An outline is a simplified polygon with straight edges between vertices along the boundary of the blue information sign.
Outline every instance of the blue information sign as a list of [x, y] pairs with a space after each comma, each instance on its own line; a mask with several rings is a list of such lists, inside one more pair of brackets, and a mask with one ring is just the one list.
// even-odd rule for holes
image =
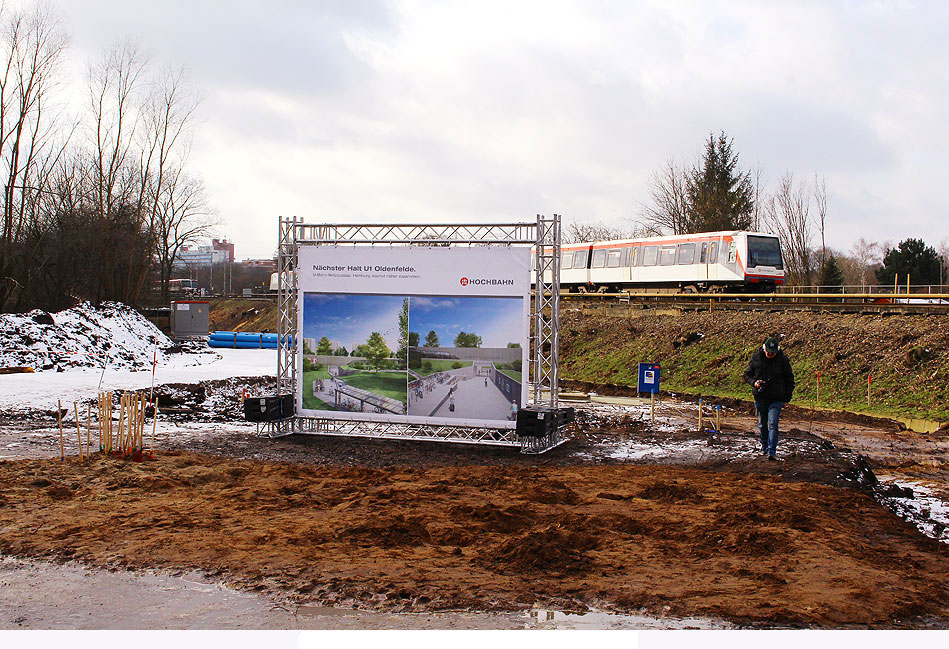
[[653, 363], [639, 363], [638, 382], [638, 392], [659, 393], [660, 377], [660, 365]]

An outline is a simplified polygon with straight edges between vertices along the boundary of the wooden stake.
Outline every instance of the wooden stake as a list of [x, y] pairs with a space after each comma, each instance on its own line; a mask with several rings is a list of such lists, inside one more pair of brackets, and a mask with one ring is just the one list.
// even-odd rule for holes
[[87, 456], [91, 456], [91, 448], [90, 444], [91, 432], [91, 423], [92, 405], [89, 401], [87, 409], [87, 425], [86, 448]]
[[57, 402], [57, 408], [58, 422], [60, 435], [61, 457], [61, 461], [64, 460], [64, 443], [63, 438], [62, 417], [62, 413], [61, 402], [59, 399]]
[[118, 452], [122, 451], [123, 440], [121, 439], [124, 428], [126, 409], [126, 399], [124, 393], [120, 398], [120, 414], [118, 430], [119, 438], [117, 439], [118, 443]]
[[703, 417], [702, 404], [702, 400], [700, 397], [699, 401], [698, 416], [698, 429], [700, 433], [703, 428]]
[[84, 458], [83, 454], [82, 439], [81, 432], [80, 421], [78, 417], [78, 409], [77, 402], [74, 401], [74, 414], [76, 422], [77, 438], [78, 443], [79, 447], [79, 457], [81, 463]]
[[716, 430], [721, 433], [721, 406], [716, 404]]
[[150, 444], [149, 453], [153, 452], [155, 436], [157, 425], [158, 413], [159, 413], [157, 405], [157, 397], [153, 402], [153, 427], [151, 439]]
[[817, 390], [816, 403], [819, 404], [820, 400], [820, 371], [817, 371]]

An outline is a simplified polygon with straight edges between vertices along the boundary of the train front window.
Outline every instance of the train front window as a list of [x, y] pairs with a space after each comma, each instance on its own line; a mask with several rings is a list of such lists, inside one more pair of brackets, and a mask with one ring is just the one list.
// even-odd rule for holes
[[774, 237], [748, 236], [748, 267], [769, 266], [779, 270], [783, 270], [783, 264], [779, 240]]

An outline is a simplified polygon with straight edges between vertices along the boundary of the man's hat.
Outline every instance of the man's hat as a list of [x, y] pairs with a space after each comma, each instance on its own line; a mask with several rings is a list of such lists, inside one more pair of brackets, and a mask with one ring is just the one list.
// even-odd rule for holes
[[763, 346], [765, 351], [769, 353], [776, 353], [779, 349], [779, 343], [777, 339], [773, 337], [768, 337], [764, 342]]

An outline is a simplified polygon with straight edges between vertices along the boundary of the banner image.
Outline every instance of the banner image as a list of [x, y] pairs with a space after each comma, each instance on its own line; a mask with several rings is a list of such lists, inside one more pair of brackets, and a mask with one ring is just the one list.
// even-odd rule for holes
[[408, 297], [393, 296], [304, 293], [303, 301], [302, 356], [302, 405], [304, 409], [393, 414], [406, 414], [406, 384]]
[[410, 341], [419, 343], [409, 348], [408, 414], [463, 419], [480, 418], [496, 420], [513, 419], [521, 403], [522, 341], [511, 338], [519, 331], [523, 314], [523, 299], [510, 297], [482, 298], [454, 297], [416, 297], [410, 298]]
[[528, 249], [502, 246], [452, 247], [392, 246], [382, 247], [302, 246], [298, 252], [298, 412], [303, 415], [355, 420], [468, 425], [513, 428], [517, 410], [526, 402], [526, 376], [530, 281]]

